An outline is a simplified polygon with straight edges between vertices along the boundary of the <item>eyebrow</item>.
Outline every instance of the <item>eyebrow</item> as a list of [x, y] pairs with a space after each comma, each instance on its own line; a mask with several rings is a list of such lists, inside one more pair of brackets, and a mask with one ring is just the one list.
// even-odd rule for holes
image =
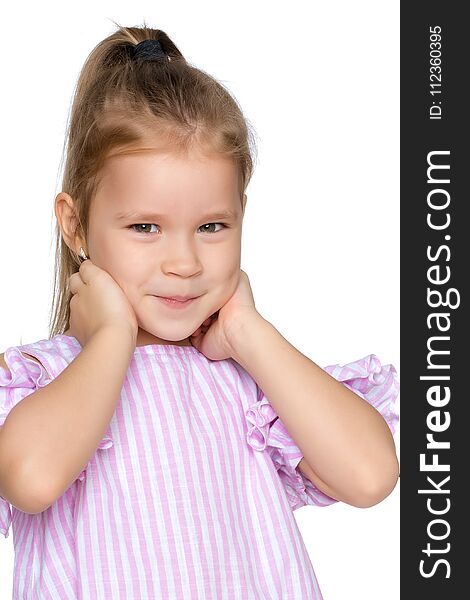
[[[140, 213], [136, 211], [121, 212], [116, 213], [116, 218], [118, 221], [129, 220], [136, 220], [143, 222], [154, 220], [158, 221], [165, 218], [165, 215], [154, 213]], [[231, 219], [236, 220], [239, 214], [231, 210], [223, 210], [206, 214], [201, 217], [201, 220], [220, 219]]]

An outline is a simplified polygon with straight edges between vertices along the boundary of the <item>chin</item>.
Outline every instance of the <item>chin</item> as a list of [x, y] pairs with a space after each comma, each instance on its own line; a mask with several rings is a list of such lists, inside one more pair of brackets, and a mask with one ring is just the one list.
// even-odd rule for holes
[[186, 340], [189, 336], [191, 334], [189, 334], [182, 337], [178, 335], [179, 336], [166, 336], [158, 338], [164, 341], [171, 342], [178, 342]]
[[186, 332], [186, 330], [182, 331], [175, 332], [174, 327], [169, 331], [159, 330], [157, 331], [150, 327], [148, 328], [139, 324], [139, 332], [138, 334], [141, 339], [146, 340], [148, 339], [150, 344], [152, 339], [160, 340], [162, 344], [166, 341], [172, 342], [176, 342], [185, 340], [192, 334], [192, 330]]

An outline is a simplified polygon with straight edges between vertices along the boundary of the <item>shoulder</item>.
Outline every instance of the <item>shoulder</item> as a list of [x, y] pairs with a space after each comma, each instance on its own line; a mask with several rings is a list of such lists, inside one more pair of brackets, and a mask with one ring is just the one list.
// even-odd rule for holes
[[[3, 353], [1, 354], [0, 355], [0, 368], [2, 368], [6, 370], [9, 370], [9, 368], [4, 357], [4, 353]], [[28, 358], [30, 358], [37, 362], [37, 363], [41, 364], [39, 360], [33, 356], [32, 355], [28, 355]], [[24, 351], [23, 354], [25, 354]]]
[[80, 344], [75, 339], [58, 335], [50, 339], [43, 339], [35, 342], [9, 347], [0, 355], [0, 371], [3, 375], [0, 380], [7, 378], [17, 381], [25, 379], [32, 379], [40, 385], [44, 385], [46, 381], [54, 378], [65, 369], [81, 350]]
[[4, 352], [0, 354], [0, 392], [3, 391], [3, 395], [15, 388], [30, 388], [33, 382], [45, 381], [48, 376], [48, 370], [45, 366], [45, 361], [42, 356], [33, 349], [25, 346], [13, 346], [7, 348]]

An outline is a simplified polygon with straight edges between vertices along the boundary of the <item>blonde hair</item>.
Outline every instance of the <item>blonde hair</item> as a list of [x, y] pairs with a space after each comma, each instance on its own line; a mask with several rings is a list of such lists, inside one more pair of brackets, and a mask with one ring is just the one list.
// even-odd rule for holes
[[[88, 56], [80, 73], [75, 90], [66, 135], [66, 156], [61, 189], [73, 198], [77, 219], [76, 233], [87, 239], [89, 209], [99, 184], [99, 174], [107, 158], [114, 155], [144, 152], [157, 144], [178, 153], [184, 153], [196, 147], [208, 154], [214, 153], [232, 158], [238, 167], [240, 202], [253, 173], [256, 153], [255, 132], [235, 99], [222, 84], [205, 72], [189, 64], [167, 34], [161, 30], [149, 28], [145, 23], [142, 27], [123, 27], [112, 21], [119, 28], [99, 43]], [[53, 298], [49, 324], [49, 337], [64, 333], [69, 327], [71, 294], [67, 288], [69, 277], [78, 270], [81, 263], [77, 255], [65, 243], [57, 221], [55, 233], [56, 247]], [[133, 59], [133, 47], [146, 39], [158, 40], [163, 50], [170, 59], [138, 60]]]

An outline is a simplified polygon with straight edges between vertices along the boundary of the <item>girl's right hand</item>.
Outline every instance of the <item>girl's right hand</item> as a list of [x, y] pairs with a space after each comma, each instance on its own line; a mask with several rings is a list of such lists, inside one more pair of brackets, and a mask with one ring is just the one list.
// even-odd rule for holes
[[79, 271], [71, 275], [69, 279], [69, 289], [73, 295], [70, 301], [70, 328], [82, 347], [99, 331], [110, 326], [120, 329], [127, 329], [131, 333], [135, 345], [137, 337], [138, 325], [135, 313], [124, 291], [108, 272], [100, 268], [87, 258], [80, 266]]

